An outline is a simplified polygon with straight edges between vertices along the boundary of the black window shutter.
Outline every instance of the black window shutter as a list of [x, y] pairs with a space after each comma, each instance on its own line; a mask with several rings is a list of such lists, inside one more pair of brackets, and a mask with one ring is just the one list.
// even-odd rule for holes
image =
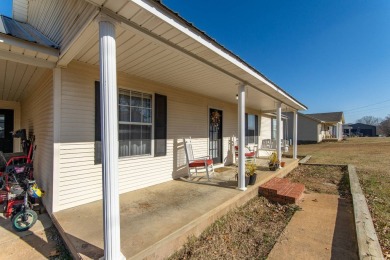
[[259, 116], [255, 115], [255, 144], [258, 144], [259, 134], [258, 121], [258, 117]]
[[159, 156], [165, 156], [167, 152], [167, 96], [162, 95], [158, 94], [155, 94], [155, 103], [154, 116], [155, 114], [154, 120], [155, 126], [154, 135], [154, 139], [155, 145], [154, 154], [156, 157]]
[[245, 145], [248, 145], [248, 137], [249, 133], [248, 124], [248, 115], [249, 114], [245, 113]]
[[95, 164], [100, 164], [101, 162], [101, 156], [102, 152], [101, 151], [101, 119], [100, 100], [100, 83], [99, 81], [95, 81]]

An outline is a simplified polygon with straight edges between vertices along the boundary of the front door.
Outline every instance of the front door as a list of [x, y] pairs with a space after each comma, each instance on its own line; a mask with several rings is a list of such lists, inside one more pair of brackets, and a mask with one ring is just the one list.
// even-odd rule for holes
[[221, 110], [213, 109], [209, 109], [209, 154], [213, 159], [214, 164], [223, 162], [222, 153], [222, 135], [223, 117], [223, 113]]
[[12, 153], [13, 151], [13, 138], [12, 134], [14, 123], [14, 112], [13, 110], [5, 109], [0, 109], [0, 151], [4, 152], [5, 153]]

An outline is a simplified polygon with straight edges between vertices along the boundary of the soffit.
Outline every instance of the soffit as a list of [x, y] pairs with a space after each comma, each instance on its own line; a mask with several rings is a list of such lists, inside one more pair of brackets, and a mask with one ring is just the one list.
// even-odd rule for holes
[[19, 102], [29, 93], [34, 85], [40, 80], [43, 75], [49, 71], [49, 69], [47, 69], [31, 65], [24, 64], [8, 60], [0, 59], [0, 100], [11, 101], [15, 101]]
[[[161, 42], [154, 41], [140, 33], [136, 33], [118, 25], [116, 32], [117, 58], [117, 70], [127, 74], [171, 86], [176, 88], [209, 96], [219, 100], [232, 103], [236, 103], [237, 85], [237, 81], [233, 78], [201, 62], [197, 61], [186, 55], [169, 48]], [[99, 64], [99, 56], [98, 35], [97, 30], [93, 37], [86, 43], [79, 53], [75, 56], [74, 60], [98, 66]], [[248, 87], [247, 90], [246, 101], [247, 107], [258, 111], [265, 110], [271, 110], [275, 108], [275, 104], [274, 100], [260, 92]]]

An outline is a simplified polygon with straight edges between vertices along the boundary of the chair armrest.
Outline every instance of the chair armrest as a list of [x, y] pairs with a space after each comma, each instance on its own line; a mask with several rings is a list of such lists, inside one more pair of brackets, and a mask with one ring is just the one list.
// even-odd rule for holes
[[211, 156], [201, 156], [203, 157], [198, 157], [193, 159], [192, 161], [199, 160], [206, 160], [211, 159]]

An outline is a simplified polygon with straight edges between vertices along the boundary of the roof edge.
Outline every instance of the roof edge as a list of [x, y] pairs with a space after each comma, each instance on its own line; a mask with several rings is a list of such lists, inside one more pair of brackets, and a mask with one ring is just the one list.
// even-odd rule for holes
[[302, 116], [312, 120], [315, 121], [322, 123], [325, 123], [325, 121], [323, 121], [314, 117], [310, 116], [309, 115], [298, 112], [297, 113]]
[[[142, 3], [147, 3], [151, 5], [155, 8], [159, 7], [163, 9], [162, 11], [168, 12], [172, 16], [180, 20], [180, 22], [189, 27], [187, 30], [192, 29], [196, 31], [199, 35], [198, 36], [206, 38], [203, 40], [208, 41], [216, 48], [221, 48], [224, 53], [243, 65], [248, 69], [261, 78], [259, 79], [278, 92], [281, 92], [281, 94], [288, 98], [302, 108], [298, 110], [306, 110], [309, 108], [296, 99], [280, 87], [265, 76], [259, 71], [246, 62], [241, 58], [223, 46], [204, 32], [199, 29], [179, 15], [179, 14], [175, 12], [165, 5], [160, 1], [152, 0], [154, 1], [148, 0], [133, 0], [136, 4], [146, 9]], [[154, 10], [147, 10], [152, 12]]]

